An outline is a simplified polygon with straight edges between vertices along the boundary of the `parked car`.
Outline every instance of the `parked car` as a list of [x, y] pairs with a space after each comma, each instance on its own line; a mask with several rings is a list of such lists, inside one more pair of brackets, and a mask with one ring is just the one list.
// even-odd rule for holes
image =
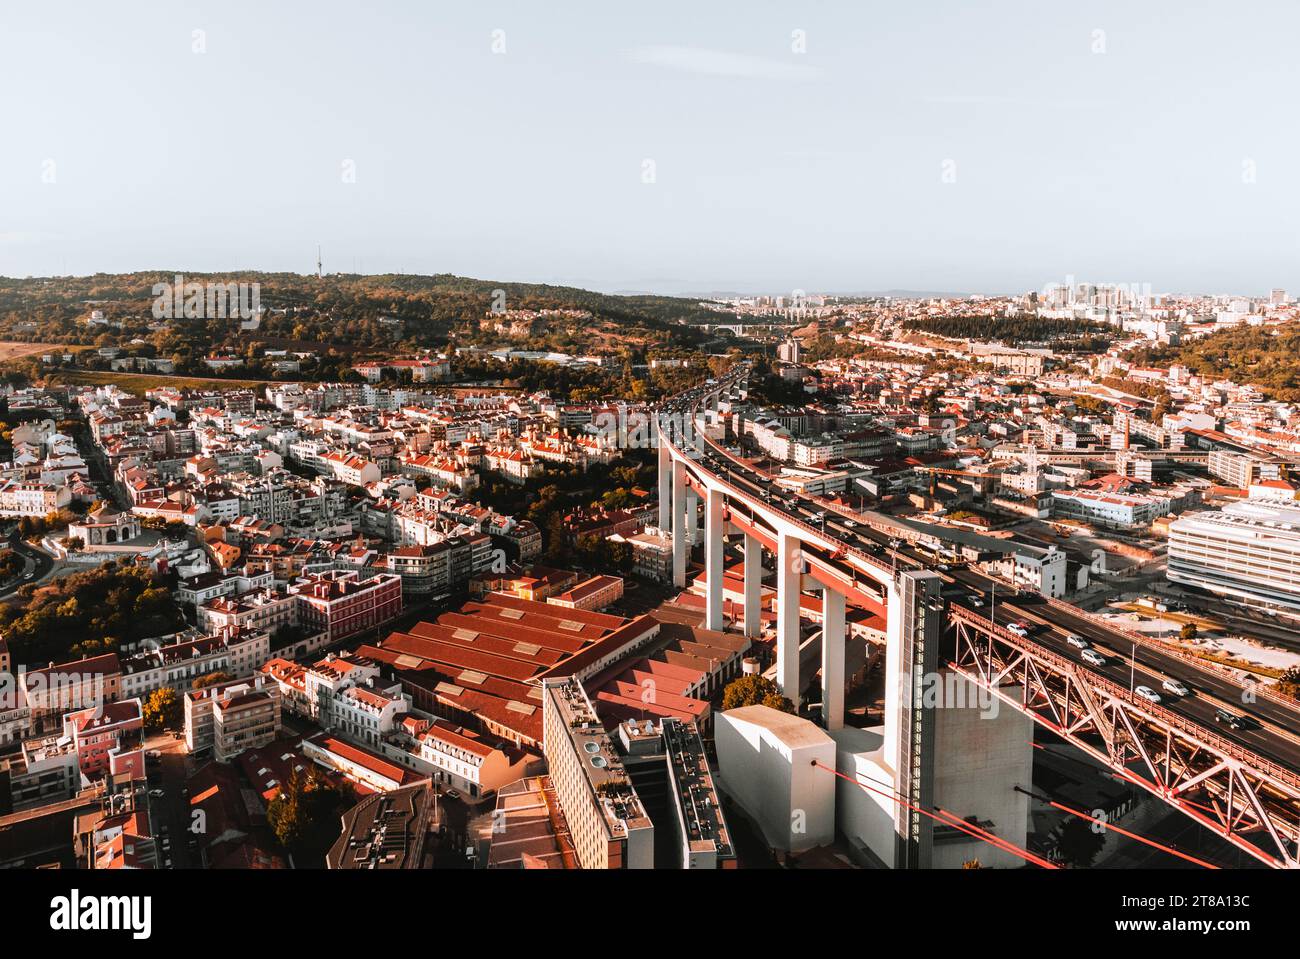
[[160, 799], [165, 797], [164, 789], [157, 788], [149, 790], [149, 795], [151, 798]]

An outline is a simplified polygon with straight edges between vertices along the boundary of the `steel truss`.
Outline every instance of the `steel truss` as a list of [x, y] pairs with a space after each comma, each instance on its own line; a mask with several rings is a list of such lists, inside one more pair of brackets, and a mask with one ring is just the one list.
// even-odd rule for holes
[[1128, 689], [960, 607], [949, 607], [956, 648], [949, 666], [1121, 775], [1197, 821], [1257, 859], [1274, 868], [1295, 868], [1300, 865], [1300, 776], [1182, 716], [1135, 696]]

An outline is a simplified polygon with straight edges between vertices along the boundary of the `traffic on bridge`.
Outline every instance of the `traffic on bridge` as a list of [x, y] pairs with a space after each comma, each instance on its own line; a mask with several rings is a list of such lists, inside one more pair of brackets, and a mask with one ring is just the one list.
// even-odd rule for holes
[[[1129, 634], [1074, 606], [1023, 589], [907, 539], [880, 514], [858, 513], [790, 488], [726, 448], [719, 404], [745, 393], [749, 366], [743, 364], [661, 404], [658, 411], [660, 526], [673, 534], [675, 581], [685, 587], [689, 540], [703, 541], [706, 572], [706, 624], [723, 629], [724, 550], [727, 534], [744, 535], [744, 632], [758, 636], [763, 549], [776, 554], [776, 681], [797, 706], [810, 678], [800, 674], [799, 594], [820, 589], [825, 602], [821, 641], [822, 723], [830, 731], [843, 728], [845, 605], [866, 608], [886, 621], [885, 720], [880, 768], [907, 803], [933, 803], [936, 712], [913, 696], [926, 673], [949, 671], [997, 695], [1020, 713], [1111, 767], [1115, 775], [1146, 789], [1271, 867], [1296, 867], [1300, 832], [1300, 712], [1288, 701], [1149, 638]], [[922, 816], [896, 816], [900, 853], [881, 857], [892, 865], [924, 865], [931, 828]], [[701, 504], [705, 529], [695, 532]]]

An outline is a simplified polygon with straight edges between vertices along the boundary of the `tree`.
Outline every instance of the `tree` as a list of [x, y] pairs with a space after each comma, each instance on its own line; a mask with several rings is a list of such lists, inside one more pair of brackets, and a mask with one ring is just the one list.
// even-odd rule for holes
[[341, 830], [339, 818], [346, 799], [340, 790], [311, 768], [304, 773], [295, 771], [286, 787], [269, 804], [267, 812], [268, 821], [278, 841], [296, 857], [312, 860], [322, 858]]
[[1183, 641], [1191, 641], [1196, 639], [1198, 634], [1198, 628], [1196, 623], [1188, 622], [1181, 627], [1180, 636]]
[[1294, 699], [1300, 699], [1300, 666], [1291, 666], [1278, 679], [1276, 685], [1279, 692]]
[[181, 714], [181, 700], [172, 687], [163, 687], [150, 694], [144, 704], [143, 711], [144, 722], [147, 729], [158, 731], [177, 722]]
[[25, 564], [21, 556], [12, 551], [7, 549], [0, 553], [0, 580], [10, 579], [20, 574], [25, 569]]
[[764, 705], [780, 711], [793, 714], [795, 711], [792, 702], [782, 695], [775, 682], [760, 675], [755, 674], [741, 677], [728, 684], [724, 692], [722, 707], [726, 710], [752, 705]]
[[212, 686], [232, 681], [234, 678], [230, 674], [220, 671], [216, 671], [211, 673], [201, 676], [195, 678], [192, 683], [192, 689], [197, 691]]
[[1058, 855], [1063, 862], [1074, 868], [1087, 868], [1092, 865], [1104, 844], [1104, 832], [1091, 821], [1077, 817], [1073, 817], [1060, 828], [1057, 846]]

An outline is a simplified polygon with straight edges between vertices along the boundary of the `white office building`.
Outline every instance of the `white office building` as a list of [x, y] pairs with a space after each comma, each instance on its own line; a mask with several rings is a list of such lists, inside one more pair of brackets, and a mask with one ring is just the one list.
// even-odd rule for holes
[[1241, 599], [1300, 608], [1300, 508], [1256, 502], [1233, 503], [1220, 511], [1207, 511], [1184, 515], [1171, 524], [1168, 552], [1168, 579], [1173, 582], [1196, 586]]

